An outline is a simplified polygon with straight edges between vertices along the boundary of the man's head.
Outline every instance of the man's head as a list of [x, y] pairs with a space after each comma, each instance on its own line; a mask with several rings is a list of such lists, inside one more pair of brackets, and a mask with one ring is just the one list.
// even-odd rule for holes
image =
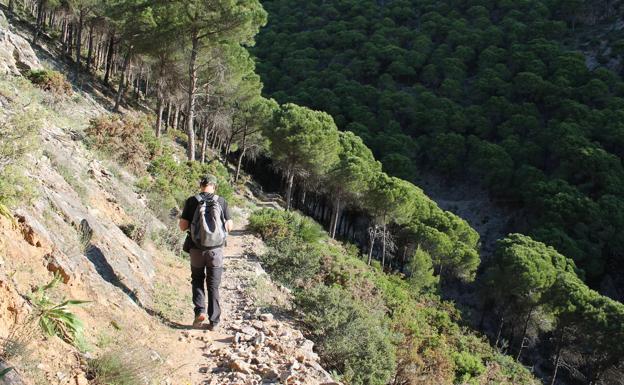
[[215, 192], [217, 184], [217, 179], [214, 175], [210, 174], [207, 174], [201, 178], [200, 183], [200, 187], [202, 192], [213, 193]]

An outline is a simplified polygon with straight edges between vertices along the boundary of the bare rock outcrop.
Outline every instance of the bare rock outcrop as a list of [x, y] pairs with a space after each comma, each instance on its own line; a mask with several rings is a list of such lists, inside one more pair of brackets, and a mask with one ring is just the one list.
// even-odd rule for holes
[[33, 69], [41, 69], [42, 66], [32, 48], [27, 40], [13, 32], [9, 30], [5, 15], [0, 10], [0, 74], [5, 75], [20, 75], [21, 71]]

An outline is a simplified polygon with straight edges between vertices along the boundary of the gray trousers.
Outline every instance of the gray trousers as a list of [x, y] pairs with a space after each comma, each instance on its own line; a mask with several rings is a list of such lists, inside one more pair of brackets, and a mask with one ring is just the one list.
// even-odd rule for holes
[[[206, 301], [207, 303], [207, 314], [209, 319], [212, 324], [219, 324], [221, 311], [220, 306], [219, 288], [223, 271], [223, 248], [221, 247], [215, 249], [202, 251], [198, 249], [190, 249], [192, 292], [195, 316], [201, 313], [206, 313]], [[204, 282], [206, 283], [207, 293], [206, 299], [206, 290], [204, 287]]]

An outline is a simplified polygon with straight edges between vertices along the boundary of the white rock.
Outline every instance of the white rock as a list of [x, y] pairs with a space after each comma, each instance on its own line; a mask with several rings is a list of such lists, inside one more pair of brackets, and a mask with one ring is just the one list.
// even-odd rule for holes
[[260, 314], [259, 319], [265, 322], [269, 322], [274, 320], [274, 318], [273, 314], [269, 313], [263, 313], [265, 314]]
[[43, 68], [28, 41], [22, 37], [12, 32], [7, 28], [0, 26], [0, 74], [16, 75], [20, 75], [20, 69], [26, 70]]

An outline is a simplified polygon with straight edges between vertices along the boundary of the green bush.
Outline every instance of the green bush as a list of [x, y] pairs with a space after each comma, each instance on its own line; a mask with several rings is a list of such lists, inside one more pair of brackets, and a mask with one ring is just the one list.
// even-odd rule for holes
[[249, 228], [260, 235], [265, 240], [285, 238], [286, 237], [295, 237], [304, 242], [314, 243], [326, 236], [321, 226], [310, 218], [304, 216], [294, 212], [274, 210], [275, 209], [264, 208], [253, 213], [249, 220]]
[[126, 236], [134, 241], [139, 245], [143, 245], [145, 239], [146, 231], [146, 224], [140, 224], [130, 223], [128, 224], [120, 225], [119, 227]]
[[478, 384], [478, 377], [485, 372], [485, 367], [480, 358], [466, 351], [453, 353], [453, 356], [456, 368], [456, 380], [458, 383]]
[[342, 375], [342, 380], [349, 384], [356, 385], [362, 384], [379, 385], [387, 384], [395, 371], [395, 348], [392, 341], [393, 335], [387, 325], [386, 318], [382, 312], [373, 310], [354, 300], [348, 291], [337, 286], [330, 286], [319, 285], [310, 289], [299, 291], [296, 296], [296, 304], [304, 313], [303, 319], [318, 346], [318, 350], [324, 362], [327, 366], [338, 370]]
[[185, 201], [188, 197], [197, 193], [199, 188], [199, 181], [201, 177], [209, 173], [215, 175], [218, 180], [217, 194], [229, 201], [233, 196], [233, 188], [229, 183], [229, 178], [227, 170], [221, 163], [214, 161], [203, 164], [199, 162], [177, 161], [169, 150], [165, 149], [162, 154], [153, 159], [147, 168], [150, 178], [141, 178], [135, 186], [149, 197], [149, 205], [159, 218], [169, 221], [173, 210], [182, 208]]
[[62, 97], [71, 96], [73, 92], [71, 84], [66, 79], [65, 75], [57, 71], [45, 69], [41, 70], [30, 70], [25, 76], [33, 83], [45, 91], [50, 92], [56, 96]]
[[263, 265], [271, 274], [276, 279], [285, 285], [291, 287], [299, 287], [306, 286], [320, 271], [324, 248], [322, 245], [305, 243], [295, 238], [283, 238], [271, 242], [268, 250], [261, 258]]

